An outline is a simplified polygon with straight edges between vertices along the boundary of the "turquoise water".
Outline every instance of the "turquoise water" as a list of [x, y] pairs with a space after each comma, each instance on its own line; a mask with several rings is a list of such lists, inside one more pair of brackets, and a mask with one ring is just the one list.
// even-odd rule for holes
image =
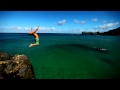
[[[120, 78], [120, 53], [119, 55], [120, 47], [120, 36], [103, 36], [83, 35], [75, 35], [69, 34], [71, 35], [57, 34], [39, 34], [40, 41], [40, 45], [38, 46], [33, 47], [29, 48], [29, 44], [34, 42], [34, 37], [30, 36], [26, 33], [22, 34], [4, 34], [0, 33], [0, 51], [6, 52], [10, 54], [25, 54], [28, 58], [32, 64], [35, 74], [36, 79], [109, 79]], [[93, 49], [93, 47], [100, 47], [105, 48], [109, 51], [105, 52], [101, 52]]]

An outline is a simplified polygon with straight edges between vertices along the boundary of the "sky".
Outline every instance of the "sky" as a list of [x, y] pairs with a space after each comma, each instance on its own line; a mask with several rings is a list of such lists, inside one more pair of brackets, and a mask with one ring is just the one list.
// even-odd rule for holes
[[88, 32], [95, 32], [100, 31], [98, 32], [103, 32], [114, 29], [120, 27], [120, 11], [0, 11], [0, 33], [28, 33], [30, 30], [31, 27], [34, 31], [38, 26], [40, 26], [38, 32], [39, 33], [78, 33], [78, 34], [85, 31]]

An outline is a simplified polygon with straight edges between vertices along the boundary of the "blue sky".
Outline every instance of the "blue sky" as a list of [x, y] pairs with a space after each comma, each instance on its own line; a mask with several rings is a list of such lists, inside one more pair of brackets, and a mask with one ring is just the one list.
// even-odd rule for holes
[[30, 30], [30, 28], [35, 29], [40, 25], [40, 27], [38, 31], [38, 33], [80, 33], [83, 31], [90, 31], [94, 32], [98, 31], [103, 32], [119, 27], [120, 27], [120, 11], [0, 11], [0, 33], [28, 33]]

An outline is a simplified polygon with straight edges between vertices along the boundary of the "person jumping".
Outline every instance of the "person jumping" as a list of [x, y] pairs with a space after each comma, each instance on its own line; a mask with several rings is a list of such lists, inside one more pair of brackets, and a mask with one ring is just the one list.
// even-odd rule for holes
[[39, 25], [38, 28], [34, 31], [33, 32], [31, 27], [31, 31], [27, 34], [34, 36], [35, 38], [35, 43], [32, 43], [28, 46], [30, 47], [39, 45], [39, 37], [37, 33], [36, 32], [38, 31]]

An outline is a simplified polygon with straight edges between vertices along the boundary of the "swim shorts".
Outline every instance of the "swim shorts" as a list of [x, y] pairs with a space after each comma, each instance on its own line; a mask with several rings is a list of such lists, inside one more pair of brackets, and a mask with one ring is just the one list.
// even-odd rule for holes
[[35, 38], [35, 42], [38, 46], [39, 44], [39, 38]]

